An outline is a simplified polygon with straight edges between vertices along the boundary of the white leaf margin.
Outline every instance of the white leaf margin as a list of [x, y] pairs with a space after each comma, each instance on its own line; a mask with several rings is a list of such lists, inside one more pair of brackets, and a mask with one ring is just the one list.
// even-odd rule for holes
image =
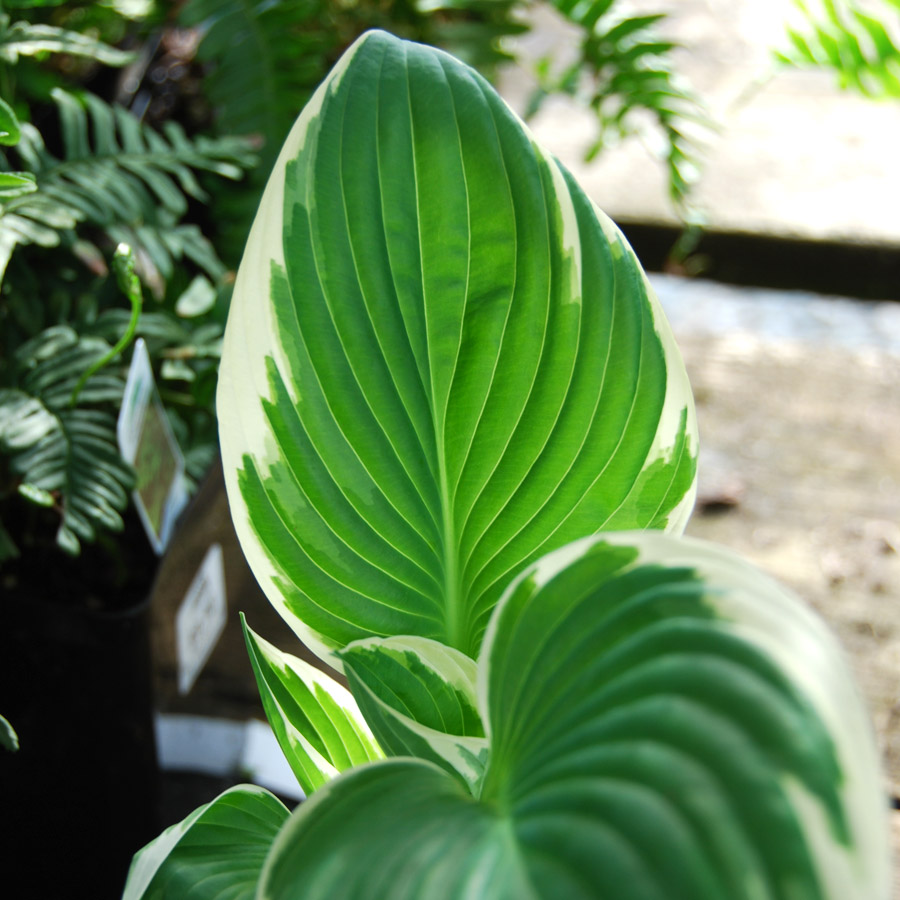
[[[232, 302], [224, 337], [216, 402], [220, 434], [241, 435], [241, 440], [221, 440], [221, 449], [227, 494], [234, 524], [241, 546], [255, 576], [270, 602], [303, 643], [318, 656], [332, 664], [331, 653], [334, 648], [290, 611], [276, 582], [277, 570], [266, 554], [253, 530], [238, 482], [238, 471], [243, 468], [242, 455], [249, 452], [261, 468], [279, 461], [281, 457], [269, 430], [260, 399], [271, 396], [264, 352], [272, 354], [280, 372], [287, 376], [291, 370], [282, 350], [271, 304], [271, 265], [285, 266], [282, 229], [286, 166], [299, 155], [305, 145], [311, 125], [321, 110], [326, 94], [336, 87], [365, 38], [363, 34], [342, 57], [317, 89], [290, 131], [274, 165], [252, 226], [237, 275], [233, 295], [237, 301], [243, 294], [267, 299], [255, 304]], [[296, 387], [291, 377], [285, 377], [284, 381], [296, 403]]]
[[[196, 824], [203, 824], [204, 817], [220, 804], [227, 805], [232, 796], [244, 797], [248, 799], [269, 800], [284, 807], [268, 790], [252, 784], [241, 784], [228, 789], [208, 803], [196, 809], [183, 820], [171, 826], [135, 854], [127, 878], [122, 900], [141, 900], [146, 894], [158, 872], [167, 862], [172, 853]], [[284, 808], [284, 817], [286, 822], [290, 811]]]
[[[237, 481], [244, 453], [251, 455], [265, 478], [282, 458], [269, 429], [260, 400], [271, 395], [263, 349], [271, 354], [295, 403], [298, 399], [291, 369], [282, 348], [271, 302], [271, 265], [285, 266], [283, 239], [284, 214], [283, 203], [287, 165], [301, 153], [328, 92], [336, 89], [353, 59], [371, 33], [366, 33], [356, 40], [317, 89], [292, 128], [275, 163], [250, 232], [238, 274], [224, 338], [217, 393], [217, 405], [225, 483], [235, 528], [245, 556], [269, 601], [305, 645], [320, 658], [339, 669], [332, 652], [339, 648], [292, 613], [277, 583], [278, 571], [255, 534]], [[697, 457], [697, 424], [693, 398], [683, 361], [659, 301], [635, 257], [651, 309], [652, 326], [662, 346], [667, 370], [666, 391], [656, 433], [640, 471], [672, 455], [682, 413], [687, 409], [685, 452]], [[560, 164], [536, 142], [530, 130], [520, 121], [538, 157], [548, 163], [563, 222], [563, 244], [573, 255], [577, 274], [581, 272], [581, 246], [573, 201]], [[666, 531], [681, 534], [690, 516], [696, 499], [697, 480], [695, 475], [689, 490], [669, 515]], [[612, 221], [591, 200], [591, 206], [614, 254], [633, 253]], [[242, 297], [261, 297], [262, 302], [246, 303]], [[574, 283], [581, 284], [580, 273]]]

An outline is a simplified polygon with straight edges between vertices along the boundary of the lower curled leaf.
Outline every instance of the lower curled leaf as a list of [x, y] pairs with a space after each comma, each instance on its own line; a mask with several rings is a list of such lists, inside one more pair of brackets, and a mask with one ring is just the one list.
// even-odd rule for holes
[[867, 722], [836, 645], [820, 622], [795, 599], [733, 556], [700, 543], [653, 534], [627, 533], [582, 540], [548, 555], [526, 570], [504, 595], [492, 619], [479, 663], [478, 699], [490, 742], [490, 760], [480, 792], [473, 798], [457, 778], [424, 760], [386, 760], [341, 775], [294, 814], [273, 848], [262, 879], [261, 896], [274, 900], [299, 897], [410, 900], [614, 897], [622, 900], [888, 900], [889, 886], [883, 804], [877, 779], [877, 760]]
[[189, 897], [193, 900], [253, 900], [263, 863], [277, 833], [289, 814], [288, 810], [271, 794], [258, 787], [245, 785], [232, 788], [167, 830], [136, 854], [130, 870], [122, 900], [170, 900]]
[[277, 839], [262, 878], [259, 895], [269, 900], [365, 900], [384, 897], [393, 900], [460, 900], [464, 898], [501, 900], [539, 900], [529, 881], [517, 846], [507, 823], [472, 798], [456, 778], [420, 760], [386, 760], [348, 773], [320, 791], [297, 811]]

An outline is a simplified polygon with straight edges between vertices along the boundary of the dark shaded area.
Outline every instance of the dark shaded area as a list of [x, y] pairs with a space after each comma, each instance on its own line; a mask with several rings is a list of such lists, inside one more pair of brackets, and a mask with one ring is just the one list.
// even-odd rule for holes
[[872, 300], [900, 300], [900, 248], [824, 241], [813, 241], [739, 233], [705, 232], [699, 235], [687, 253], [677, 252], [676, 246], [682, 237], [682, 231], [676, 227], [641, 223], [617, 222], [646, 270], [686, 275], [702, 275], [705, 279], [731, 284], [806, 291]]
[[120, 612], [99, 612], [64, 606], [37, 596], [26, 602], [5, 596], [0, 604], [4, 623], [0, 633], [0, 683], [3, 689], [3, 712], [18, 733], [20, 747], [16, 753], [0, 752], [0, 794], [4, 824], [3, 873], [7, 884], [27, 885], [27, 895], [42, 900], [114, 900], [120, 896], [132, 855], [159, 832], [157, 758], [154, 738], [148, 602]]
[[1, 609], [14, 602], [28, 604], [35, 598], [47, 600], [61, 607], [104, 613], [127, 610], [146, 599], [148, 585], [153, 583], [159, 560], [148, 542], [139, 518], [133, 507], [124, 512], [122, 532], [101, 532], [94, 543], [83, 541], [79, 556], [69, 556], [58, 547], [56, 537], [60, 522], [59, 509], [36, 506], [13, 492], [0, 503], [0, 519], [17, 543], [18, 555], [3, 561], [0, 567]]

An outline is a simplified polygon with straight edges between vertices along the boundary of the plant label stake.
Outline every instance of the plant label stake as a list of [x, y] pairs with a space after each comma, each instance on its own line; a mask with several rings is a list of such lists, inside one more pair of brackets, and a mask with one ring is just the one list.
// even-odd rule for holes
[[216, 645], [225, 627], [227, 615], [227, 606], [222, 547], [216, 542], [209, 549], [176, 614], [175, 627], [178, 668], [178, 689], [181, 694], [188, 694]]
[[185, 462], [171, 429], [153, 377], [149, 354], [143, 339], [136, 342], [117, 425], [117, 433], [120, 451], [124, 460], [135, 468], [137, 479], [133, 496], [136, 508], [154, 550], [161, 555], [169, 542], [176, 519], [187, 503], [188, 495], [184, 476]]

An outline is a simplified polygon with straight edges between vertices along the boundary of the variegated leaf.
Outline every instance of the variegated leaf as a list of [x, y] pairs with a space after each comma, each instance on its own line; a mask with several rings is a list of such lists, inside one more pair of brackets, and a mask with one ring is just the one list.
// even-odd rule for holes
[[392, 756], [411, 756], [431, 761], [462, 779], [476, 793], [484, 774], [488, 751], [475, 691], [476, 663], [462, 653], [437, 642], [423, 638], [398, 636], [384, 639], [372, 638], [350, 644], [340, 654], [348, 681], [362, 713], [385, 752]]
[[340, 775], [294, 814], [276, 841], [261, 880], [261, 898], [392, 900], [595, 900], [888, 900], [891, 888], [885, 802], [871, 729], [838, 646], [821, 621], [794, 597], [735, 557], [710, 545], [649, 532], [599, 536], [575, 542], [539, 560], [511, 585], [495, 611], [478, 664], [478, 698], [490, 746], [489, 764], [476, 798], [460, 780], [425, 760], [383, 760]]
[[350, 693], [329, 675], [299, 658], [282, 652], [251, 630], [242, 616], [245, 639], [265, 711], [280, 746], [303, 791], [309, 794], [340, 772], [355, 765], [381, 758], [382, 753]]
[[439, 51], [372, 31], [349, 49], [303, 111], [274, 167], [237, 276], [219, 378], [218, 412], [227, 487], [235, 524], [249, 562], [269, 598], [306, 643], [320, 655], [368, 636], [420, 635], [476, 656], [491, 612], [513, 575], [539, 556], [578, 537], [609, 529], [682, 529], [693, 502], [696, 448], [694, 410], [685, 372], [666, 322], [631, 248], [558, 162], [536, 145], [528, 131], [480, 75]]

